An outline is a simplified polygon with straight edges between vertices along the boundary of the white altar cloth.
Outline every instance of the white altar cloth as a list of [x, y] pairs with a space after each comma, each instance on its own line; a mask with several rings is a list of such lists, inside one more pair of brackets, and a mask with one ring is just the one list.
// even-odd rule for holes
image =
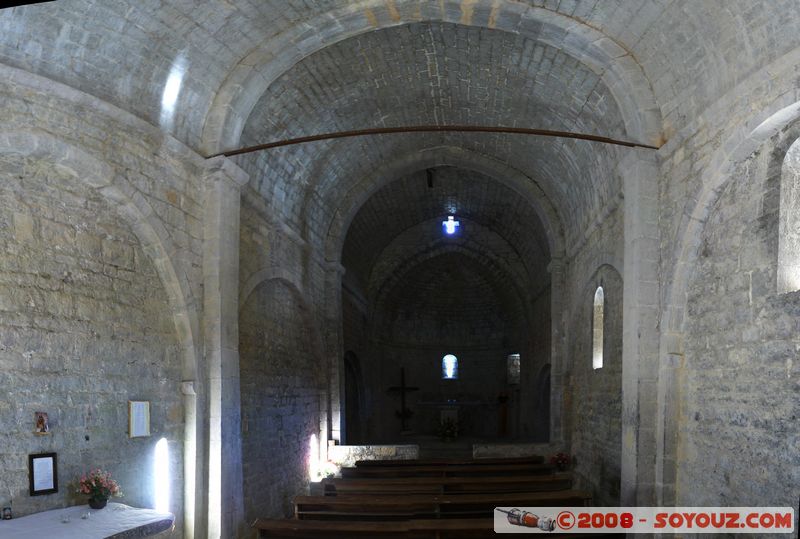
[[[145, 537], [171, 528], [174, 523], [174, 515], [153, 510], [135, 508], [119, 503], [108, 503], [106, 508], [99, 510], [90, 509], [88, 505], [76, 506], [47, 511], [9, 520], [0, 520], [0, 539], [105, 539], [115, 537]], [[88, 518], [81, 518], [88, 513]]]

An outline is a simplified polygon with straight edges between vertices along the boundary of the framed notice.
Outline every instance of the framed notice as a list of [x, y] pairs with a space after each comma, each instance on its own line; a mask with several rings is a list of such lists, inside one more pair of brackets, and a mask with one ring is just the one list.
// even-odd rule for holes
[[150, 436], [150, 401], [129, 401], [129, 438], [142, 437], [146, 437]]
[[58, 490], [57, 465], [57, 453], [29, 454], [29, 475], [30, 495], [35, 496], [56, 493]]

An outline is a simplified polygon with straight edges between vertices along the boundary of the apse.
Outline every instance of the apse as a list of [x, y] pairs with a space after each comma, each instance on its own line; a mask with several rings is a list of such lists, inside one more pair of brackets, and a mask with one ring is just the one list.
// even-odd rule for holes
[[[345, 273], [342, 283], [343, 337], [346, 357], [345, 404], [358, 410], [345, 410], [347, 443], [398, 443], [411, 440], [424, 445], [447, 437], [466, 441], [535, 439], [538, 415], [549, 413], [533, 389], [534, 374], [550, 361], [549, 323], [532, 323], [549, 319], [550, 303], [549, 251], [547, 237], [536, 211], [503, 181], [459, 166], [439, 166], [416, 171], [377, 190], [360, 208], [349, 226], [341, 255]], [[355, 356], [358, 360], [358, 371], [352, 367]]]

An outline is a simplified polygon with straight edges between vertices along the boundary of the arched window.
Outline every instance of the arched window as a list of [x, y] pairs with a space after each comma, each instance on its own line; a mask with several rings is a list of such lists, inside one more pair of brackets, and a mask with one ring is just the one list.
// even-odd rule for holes
[[442, 359], [442, 379], [458, 379], [458, 361], [457, 357], [451, 354], [446, 354]]
[[792, 144], [785, 157], [781, 171], [779, 222], [778, 262], [777, 277], [777, 293], [785, 293], [800, 290], [800, 139]]
[[520, 354], [511, 354], [507, 356], [507, 383], [510, 385], [516, 385], [520, 384], [521, 371]]
[[593, 312], [593, 322], [592, 329], [593, 333], [592, 358], [592, 365], [595, 370], [603, 367], [603, 330], [604, 308], [604, 292], [602, 286], [596, 289], [594, 297]]

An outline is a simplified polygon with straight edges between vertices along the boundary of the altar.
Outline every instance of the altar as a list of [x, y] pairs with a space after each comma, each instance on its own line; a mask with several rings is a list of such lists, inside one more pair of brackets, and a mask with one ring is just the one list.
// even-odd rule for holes
[[135, 539], [149, 537], [173, 529], [175, 518], [173, 514], [147, 509], [134, 508], [123, 504], [109, 502], [106, 508], [98, 510], [90, 509], [88, 505], [76, 506], [47, 511], [9, 520], [0, 520], [0, 539], [42, 539], [47, 538], [74, 539]]
[[486, 434], [481, 430], [486, 420], [484, 416], [483, 409], [487, 407], [487, 403], [474, 399], [468, 399], [458, 400], [454, 399], [432, 400], [421, 400], [416, 403], [416, 408], [419, 415], [419, 424], [423, 432], [437, 433], [439, 425], [451, 422], [458, 426], [459, 435], [469, 435], [481, 436]]

